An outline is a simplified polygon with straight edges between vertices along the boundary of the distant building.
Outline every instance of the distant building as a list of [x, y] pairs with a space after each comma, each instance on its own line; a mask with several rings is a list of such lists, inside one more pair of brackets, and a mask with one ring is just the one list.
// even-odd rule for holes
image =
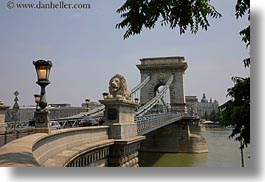
[[209, 102], [207, 99], [205, 93], [204, 93], [202, 98], [200, 103], [199, 101], [198, 104], [198, 115], [202, 118], [206, 117], [205, 116], [205, 113], [209, 114], [208, 115], [213, 111], [218, 111], [219, 103], [218, 104], [217, 100], [214, 100], [212, 103], [212, 99], [211, 97]]
[[54, 108], [49, 108], [50, 112], [50, 118], [53, 119], [69, 117], [75, 115], [80, 114], [78, 113], [85, 112], [86, 110], [86, 109], [82, 107], [52, 107]]
[[[76, 115], [82, 112], [86, 112], [86, 105], [84, 102], [81, 107], [73, 107], [69, 104], [50, 104], [49, 103], [48, 108], [50, 112], [50, 118], [51, 120], [59, 118], [63, 118], [71, 116]], [[12, 122], [16, 119], [13, 117], [17, 116], [18, 117], [18, 121], [29, 121], [33, 119], [36, 108], [35, 106], [25, 107], [26, 106], [21, 106], [17, 112], [17, 114], [14, 109], [10, 108], [11, 109], [6, 110], [6, 113], [5, 122]], [[102, 104], [100, 104], [96, 102], [90, 102], [89, 107], [88, 105], [89, 109], [90, 110], [100, 106]]]
[[36, 108], [34, 107], [30, 107], [20, 106], [17, 112], [12, 108], [11, 108], [7, 110], [6, 111], [6, 115], [5, 122], [23, 121], [27, 121], [32, 120]]
[[186, 105], [188, 114], [191, 115], [196, 116], [196, 115], [200, 117], [201, 118], [205, 118], [205, 113], [209, 114], [208, 115], [213, 111], [218, 111], [219, 104], [218, 103], [215, 99], [213, 103], [211, 97], [209, 102], [207, 99], [205, 93], [204, 93], [202, 98], [200, 102], [199, 102], [197, 97], [195, 96], [187, 96], [185, 97], [186, 101]]

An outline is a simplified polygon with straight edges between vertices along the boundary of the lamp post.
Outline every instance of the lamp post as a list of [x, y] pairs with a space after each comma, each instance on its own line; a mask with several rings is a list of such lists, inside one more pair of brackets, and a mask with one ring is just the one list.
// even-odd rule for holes
[[16, 126], [18, 119], [19, 121], [19, 115], [18, 113], [19, 109], [19, 105], [18, 103], [19, 99], [18, 98], [19, 92], [17, 91], [14, 92], [15, 98], [14, 100], [15, 102], [13, 106], [14, 114], [14, 119], [13, 117], [14, 123], [14, 133], [15, 135]]
[[36, 110], [37, 112], [38, 108], [40, 100], [40, 95], [39, 94], [35, 94], [34, 97], [34, 98], [36, 105]]
[[[35, 115], [35, 132], [41, 132], [48, 133], [50, 132], [49, 115], [49, 111], [46, 109], [47, 103], [45, 95], [45, 87], [50, 84], [49, 78], [50, 72], [50, 70], [52, 66], [52, 61], [38, 60], [37, 61], [33, 61], [33, 63], [35, 66], [36, 71], [38, 80], [37, 81], [36, 83], [41, 87], [41, 91], [40, 96], [38, 103], [39, 108], [36, 108]], [[34, 98], [38, 100], [38, 96]]]
[[88, 113], [89, 109], [90, 99], [85, 99], [86, 106], [86, 110]]

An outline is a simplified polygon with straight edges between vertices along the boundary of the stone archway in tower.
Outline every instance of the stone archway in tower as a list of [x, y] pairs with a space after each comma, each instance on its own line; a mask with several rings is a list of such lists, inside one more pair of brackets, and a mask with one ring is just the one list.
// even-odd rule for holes
[[187, 64], [184, 60], [184, 57], [162, 57], [160, 58], [145, 58], [140, 60], [141, 64], [137, 66], [140, 71], [141, 75], [141, 81], [145, 80], [149, 76], [151, 77], [149, 82], [141, 89], [140, 94], [140, 101], [142, 105], [146, 103], [154, 97], [158, 88], [166, 84], [171, 75], [175, 76], [169, 88], [168, 94], [169, 100], [170, 105], [173, 112], [186, 112], [186, 104], [184, 91], [183, 80], [183, 76], [187, 68]]
[[[155, 110], [156, 108], [157, 112], [164, 113], [164, 112], [168, 112], [170, 109], [170, 91], [169, 89], [167, 90], [166, 91], [161, 99], [157, 104]], [[165, 85], [160, 83], [160, 84], [157, 85], [154, 89], [154, 98], [157, 95], [162, 92], [162, 91], [165, 87]]]

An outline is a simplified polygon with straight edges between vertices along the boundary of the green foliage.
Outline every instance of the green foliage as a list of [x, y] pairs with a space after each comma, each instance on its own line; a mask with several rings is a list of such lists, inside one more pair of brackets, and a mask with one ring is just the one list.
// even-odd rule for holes
[[220, 122], [221, 118], [221, 114], [218, 110], [217, 112], [214, 110], [210, 112], [212, 113], [209, 114], [209, 120], [212, 121], [216, 122]]
[[[230, 136], [230, 137], [235, 138], [236, 141], [240, 141], [242, 143], [241, 148], [248, 145], [250, 142], [250, 77], [246, 78], [235, 77], [231, 79], [235, 83], [234, 87], [227, 89], [228, 94], [226, 95], [232, 98], [220, 107], [222, 111], [222, 125], [226, 126], [231, 125], [235, 126], [235, 128]], [[248, 16], [248, 20], [250, 20], [250, 0], [237, 0], [236, 8], [235, 6], [236, 11], [235, 15], [237, 19], [242, 17], [247, 14]], [[246, 44], [246, 47], [250, 46], [250, 24], [246, 28], [239, 32], [242, 37], [242, 41]], [[250, 67], [250, 57], [243, 60], [245, 67]]]
[[210, 0], [127, 0], [117, 11], [120, 15], [123, 20], [115, 26], [118, 28], [125, 28], [127, 29], [123, 37], [125, 39], [132, 35], [139, 34], [141, 33], [143, 27], [150, 29], [154, 28], [158, 20], [162, 26], [170, 25], [168, 26], [173, 29], [178, 26], [180, 29], [180, 34], [184, 34], [189, 26], [191, 33], [197, 33], [200, 26], [203, 30], [207, 30], [210, 25], [207, 18], [209, 17], [216, 18], [220, 18], [221, 14], [211, 5], [209, 4]]
[[235, 13], [237, 20], [239, 17], [243, 17], [246, 13], [250, 16], [250, 0], [237, 0], [237, 3], [235, 8], [236, 10], [236, 15]]
[[[235, 15], [237, 19], [242, 17], [247, 14], [248, 15], [248, 19], [250, 22], [250, 0], [237, 0], [236, 8], [235, 6], [236, 11]], [[239, 33], [242, 37], [242, 41], [246, 44], [246, 47], [250, 46], [250, 26], [249, 24], [246, 28], [239, 32]], [[247, 58], [243, 60], [245, 67], [249, 67], [250, 65], [250, 58]]]
[[222, 124], [225, 126], [231, 125], [235, 126], [235, 128], [230, 136], [231, 137], [238, 141], [242, 141], [243, 145], [247, 146], [250, 142], [250, 77], [246, 78], [234, 77], [232, 79], [235, 84], [233, 87], [228, 89], [228, 94], [226, 95], [231, 97], [231, 99], [230, 100], [223, 104], [220, 108], [222, 112]]

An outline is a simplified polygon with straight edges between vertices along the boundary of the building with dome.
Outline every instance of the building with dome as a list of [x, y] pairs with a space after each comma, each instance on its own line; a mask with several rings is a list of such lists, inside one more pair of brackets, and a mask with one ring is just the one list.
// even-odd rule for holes
[[189, 115], [195, 116], [195, 115], [200, 117], [201, 118], [205, 118], [205, 114], [206, 112], [209, 116], [212, 111], [218, 111], [219, 104], [217, 100], [212, 101], [212, 99], [211, 97], [209, 102], [207, 99], [205, 93], [204, 93], [202, 98], [200, 102], [198, 100], [197, 96], [186, 96], [186, 103], [187, 111]]
[[202, 118], [204, 118], [206, 113], [209, 115], [212, 111], [216, 111], [217, 113], [219, 105], [219, 104], [217, 100], [212, 101], [212, 99], [211, 97], [209, 102], [207, 99], [205, 93], [203, 93], [203, 96], [200, 102], [198, 102], [197, 107], [197, 111], [198, 115]]

